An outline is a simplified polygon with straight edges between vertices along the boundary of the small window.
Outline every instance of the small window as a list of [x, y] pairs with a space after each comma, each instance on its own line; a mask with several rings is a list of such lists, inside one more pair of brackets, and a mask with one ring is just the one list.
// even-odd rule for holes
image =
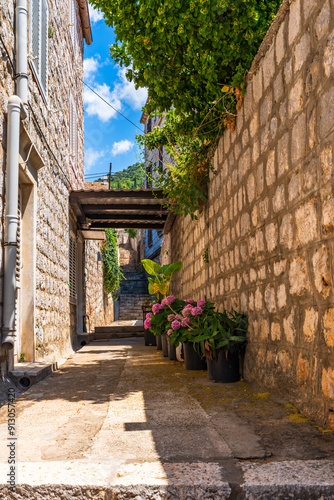
[[70, 148], [70, 163], [76, 175], [77, 170], [78, 156], [78, 123], [75, 102], [71, 91], [70, 94], [70, 136], [69, 140]]
[[48, 83], [48, 5], [46, 0], [31, 0], [31, 8], [30, 12], [31, 24], [30, 50], [31, 56], [30, 63], [33, 73], [42, 95], [45, 101], [47, 101]]
[[69, 239], [69, 302], [76, 305], [76, 260], [77, 248], [76, 241], [72, 234], [70, 234]]

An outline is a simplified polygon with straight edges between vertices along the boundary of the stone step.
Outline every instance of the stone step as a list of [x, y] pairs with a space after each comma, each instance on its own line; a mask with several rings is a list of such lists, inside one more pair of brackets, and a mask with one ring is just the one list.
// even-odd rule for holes
[[39, 500], [50, 498], [55, 500], [96, 498], [103, 499], [159, 499], [170, 500], [174, 499], [201, 500], [211, 499], [222, 500], [242, 499], [247, 500], [319, 499], [332, 500], [334, 493], [334, 485], [333, 462], [329, 460], [287, 461], [286, 462], [230, 464], [226, 467], [217, 463], [203, 462], [150, 462], [122, 463], [116, 460], [84, 460], [62, 460], [31, 462], [18, 462], [17, 467], [20, 472], [14, 494], [6, 482], [8, 471], [8, 463], [0, 464], [0, 500], [19, 499]]

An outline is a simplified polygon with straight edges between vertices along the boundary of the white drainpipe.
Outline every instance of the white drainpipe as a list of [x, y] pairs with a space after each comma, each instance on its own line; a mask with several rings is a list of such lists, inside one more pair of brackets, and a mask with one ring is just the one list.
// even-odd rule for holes
[[13, 95], [8, 101], [7, 142], [6, 187], [5, 239], [4, 248], [4, 283], [3, 306], [2, 348], [9, 351], [14, 347], [15, 337], [15, 311], [16, 289], [16, 268], [17, 246], [18, 206], [19, 164], [20, 119], [28, 117], [24, 106], [27, 102], [27, 4], [26, 0], [18, 0], [16, 10], [16, 91], [18, 95]]

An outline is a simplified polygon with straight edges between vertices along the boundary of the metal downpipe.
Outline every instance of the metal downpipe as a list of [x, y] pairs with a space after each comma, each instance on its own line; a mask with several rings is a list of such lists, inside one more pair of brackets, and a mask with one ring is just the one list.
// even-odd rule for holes
[[16, 56], [16, 95], [12, 96], [8, 101], [7, 140], [6, 183], [6, 202], [4, 256], [4, 283], [3, 306], [3, 322], [1, 347], [6, 350], [13, 349], [15, 341], [15, 317], [16, 283], [17, 239], [18, 215], [19, 162], [20, 130], [20, 120], [27, 117], [26, 105], [28, 97], [27, 40], [27, 0], [17, 0], [16, 13], [16, 30], [15, 34]]
[[17, 246], [18, 206], [19, 161], [20, 116], [21, 112], [21, 99], [17, 96], [12, 96], [8, 102], [7, 147], [6, 180], [6, 202], [5, 225], [4, 260], [4, 281], [3, 314], [2, 341], [1, 347], [6, 350], [10, 350], [14, 347], [15, 335], [15, 311], [16, 289], [16, 268]]

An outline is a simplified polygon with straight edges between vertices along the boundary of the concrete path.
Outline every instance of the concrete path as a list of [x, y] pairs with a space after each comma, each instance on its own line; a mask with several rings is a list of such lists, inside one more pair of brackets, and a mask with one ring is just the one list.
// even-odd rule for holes
[[[72, 356], [59, 370], [21, 395], [16, 403], [16, 426], [11, 437], [8, 430], [8, 410], [6, 406], [0, 409], [0, 499], [153, 499], [267, 499], [271, 498], [334, 499], [334, 434], [317, 428], [290, 405], [286, 406], [272, 399], [268, 393], [256, 391], [243, 382], [235, 384], [213, 384], [208, 381], [206, 372], [187, 372], [181, 363], [169, 361], [153, 347], [145, 347], [141, 337], [91, 343]], [[10, 471], [8, 461], [11, 451], [16, 455], [15, 492], [6, 484]]]

